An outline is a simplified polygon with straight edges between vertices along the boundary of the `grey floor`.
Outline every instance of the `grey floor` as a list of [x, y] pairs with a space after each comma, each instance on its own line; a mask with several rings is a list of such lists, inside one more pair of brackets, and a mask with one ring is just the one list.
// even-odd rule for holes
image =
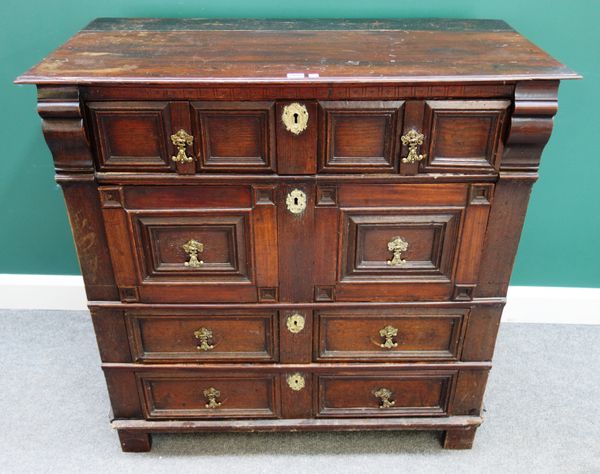
[[424, 432], [364, 433], [215, 434], [155, 435], [151, 453], [121, 454], [115, 433], [110, 429], [107, 418], [108, 402], [89, 315], [83, 312], [37, 311], [0, 311], [0, 473], [54, 472], [116, 473], [120, 472], [153, 473], [157, 472], [260, 473], [265, 472], [304, 473], [458, 473], [462, 472], [543, 473], [600, 473], [600, 326], [502, 324], [486, 397], [486, 415], [471, 451], [447, 451], [440, 448], [438, 434]]

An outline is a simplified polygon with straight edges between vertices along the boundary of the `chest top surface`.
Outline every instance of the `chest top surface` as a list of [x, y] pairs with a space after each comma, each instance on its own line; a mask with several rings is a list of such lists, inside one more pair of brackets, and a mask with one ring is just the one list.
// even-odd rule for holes
[[[38, 64], [17, 79], [16, 83], [57, 84], [142, 84], [263, 83], [267, 84], [387, 82], [401, 83], [487, 82], [579, 78], [577, 74], [551, 57], [501, 20], [400, 19], [392, 20], [242, 20], [100, 18], [95, 20]], [[304, 77], [289, 77], [290, 73], [303, 73]]]

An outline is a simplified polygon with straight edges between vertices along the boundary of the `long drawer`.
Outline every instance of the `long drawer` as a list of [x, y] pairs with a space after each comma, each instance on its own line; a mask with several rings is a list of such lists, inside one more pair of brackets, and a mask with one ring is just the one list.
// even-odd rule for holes
[[[344, 183], [312, 185], [305, 183], [295, 185], [269, 184], [216, 184], [177, 186], [101, 186], [100, 192], [106, 231], [113, 268], [122, 301], [154, 303], [209, 303], [298, 302], [361, 301], [410, 301], [471, 300], [476, 283], [494, 188], [493, 183], [385, 184]], [[305, 206], [297, 213], [292, 213], [296, 202]], [[297, 275], [302, 263], [302, 279]], [[298, 262], [298, 251], [304, 257]]]
[[[477, 395], [472, 393], [472, 385], [485, 382], [489, 365], [479, 364], [310, 364], [292, 366], [273, 364], [249, 367], [241, 364], [190, 366], [104, 366], [109, 385], [115, 388], [112, 399], [116, 418], [142, 416], [147, 419], [257, 418], [306, 418], [399, 417], [443, 416], [461, 414], [478, 414], [480, 407]], [[131, 390], [138, 392], [138, 401], [130, 397]]]
[[96, 165], [100, 171], [177, 172], [181, 174], [234, 172], [243, 173], [313, 174], [320, 173], [410, 173], [418, 172], [497, 173], [501, 151], [500, 138], [505, 128], [507, 112], [510, 102], [505, 100], [425, 100], [263, 101], [184, 101], [104, 101], [87, 103], [87, 116], [97, 150]]
[[[247, 362], [263, 363], [276, 362], [292, 363], [319, 362], [370, 362], [453, 361], [460, 360], [465, 332], [471, 311], [470, 307], [378, 307], [367, 306], [360, 308], [349, 307], [322, 309], [318, 308], [278, 309], [271, 308], [205, 309], [133, 309], [122, 311], [127, 335], [122, 338], [128, 341], [133, 363], [183, 363], [206, 362], [214, 363]], [[107, 319], [96, 316], [96, 324]]]

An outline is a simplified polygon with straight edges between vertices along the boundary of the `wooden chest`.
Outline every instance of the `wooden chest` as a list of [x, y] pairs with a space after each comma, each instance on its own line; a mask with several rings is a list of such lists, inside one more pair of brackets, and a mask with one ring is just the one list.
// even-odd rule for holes
[[551, 133], [559, 80], [578, 77], [500, 21], [395, 20], [373, 21], [243, 21], [97, 19], [16, 82], [38, 84], [38, 110], [67, 204], [112, 405], [112, 423], [126, 452], [150, 450], [152, 433], [181, 431], [376, 430], [444, 430], [446, 448], [470, 448], [481, 420], [482, 400], [507, 287], [532, 184], [536, 178], [541, 152]]

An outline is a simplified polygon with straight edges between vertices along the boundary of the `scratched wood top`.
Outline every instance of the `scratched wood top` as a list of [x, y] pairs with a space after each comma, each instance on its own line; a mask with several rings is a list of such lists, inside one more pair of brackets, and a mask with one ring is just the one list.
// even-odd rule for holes
[[[104, 83], [135, 84], [266, 83], [327, 83], [394, 82], [398, 83], [489, 82], [541, 79], [564, 79], [579, 78], [577, 74], [551, 57], [500, 20], [302, 20], [294, 21], [270, 20], [136, 19], [102, 18], [94, 21], [37, 65], [17, 79], [16, 83], [57, 84], [100, 84]], [[290, 77], [289, 73], [304, 74], [304, 78]]]

